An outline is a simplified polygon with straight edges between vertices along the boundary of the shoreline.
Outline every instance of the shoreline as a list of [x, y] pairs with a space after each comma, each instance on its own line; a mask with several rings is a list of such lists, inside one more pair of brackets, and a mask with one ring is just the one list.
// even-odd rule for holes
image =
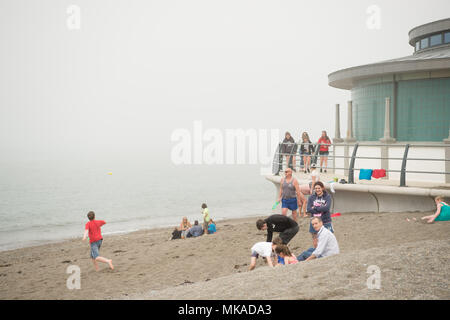
[[[147, 229], [124, 234], [105, 235], [100, 255], [113, 259], [115, 270], [110, 270], [106, 264], [100, 264], [100, 271], [95, 273], [89, 254], [89, 244], [78, 239], [38, 246], [0, 252], [0, 288], [0, 299], [69, 299], [198, 299], [210, 295], [217, 299], [251, 296], [260, 297], [257, 292], [267, 292], [266, 299], [290, 299], [294, 296], [307, 299], [338, 298], [353, 299], [361, 296], [361, 280], [357, 289], [348, 286], [349, 274], [358, 273], [357, 279], [366, 279], [368, 274], [361, 267], [366, 263], [380, 265], [386, 282], [405, 278], [394, 285], [385, 282], [384, 286], [391, 291], [382, 293], [394, 299], [414, 298], [424, 292], [434, 299], [450, 299], [449, 288], [450, 270], [447, 266], [449, 257], [441, 243], [447, 244], [450, 237], [450, 222], [427, 224], [418, 221], [423, 213], [353, 213], [334, 218], [333, 223], [341, 253], [337, 256], [294, 265], [298, 272], [292, 273], [293, 268], [288, 266], [270, 270], [262, 260], [258, 259], [256, 270], [249, 273], [250, 249], [255, 242], [265, 241], [267, 232], [256, 230], [255, 220], [268, 215], [219, 220], [216, 234], [187, 239], [169, 240], [173, 227]], [[271, 282], [298, 274], [307, 271], [309, 278], [292, 279], [298, 282], [293, 295], [282, 290], [276, 294], [268, 287], [257, 287], [261, 284], [261, 276], [268, 276]], [[299, 218], [300, 231], [288, 245], [296, 255], [311, 246], [311, 237], [308, 232], [309, 219]], [[81, 273], [81, 290], [71, 290], [67, 288], [68, 266], [78, 266]], [[410, 272], [419, 272], [417, 265], [433, 273], [419, 275], [423, 281], [415, 285], [414, 278], [409, 277]], [[397, 249], [404, 254], [416, 254], [400, 263]], [[320, 290], [306, 294], [302, 288], [314, 288], [320, 282]], [[439, 244], [439, 252], [428, 254], [434, 243]], [[225, 283], [229, 290], [217, 290], [217, 285]], [[316, 267], [324, 271], [314, 275]], [[327, 273], [330, 268], [335, 270], [332, 276]], [[396, 277], [388, 278], [393, 269]], [[418, 220], [408, 222], [406, 218]], [[343, 287], [348, 288], [340, 295]], [[428, 283], [429, 289], [423, 284]]]
[[[80, 228], [81, 231], [79, 236], [74, 236], [52, 240], [31, 240], [26, 242], [26, 244], [15, 247], [4, 249], [0, 249], [0, 253], [17, 250], [36, 247], [44, 246], [46, 245], [63, 243], [69, 241], [73, 241], [77, 239], [82, 238], [83, 234], [84, 223]], [[106, 236], [123, 235], [143, 231], [151, 232], [152, 230], [159, 229], [167, 229], [174, 228], [179, 226], [179, 224], [171, 226], [162, 225], [164, 226], [145, 227], [138, 229], [113, 231], [109, 232], [103, 232], [102, 230], [102, 235]], [[213, 220], [219, 222], [230, 220], [236, 220], [250, 218], [256, 218], [260, 215], [250, 215], [239, 218], [217, 218]], [[199, 224], [201, 219], [199, 216]], [[182, 218], [180, 215], [180, 222]]]

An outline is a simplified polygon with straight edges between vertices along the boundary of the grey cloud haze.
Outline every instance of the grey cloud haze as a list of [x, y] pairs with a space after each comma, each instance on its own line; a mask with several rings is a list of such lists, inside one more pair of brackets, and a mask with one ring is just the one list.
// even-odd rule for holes
[[[330, 137], [334, 136], [334, 103], [342, 104], [341, 120], [346, 120], [345, 105], [351, 94], [328, 86], [327, 75], [339, 69], [407, 55], [414, 51], [408, 44], [407, 32], [415, 26], [443, 18], [450, 12], [450, 2], [436, 0], [424, 2], [394, 1], [240, 1], [26, 1], [0, 0], [0, 147], [3, 160], [87, 157], [92, 158], [123, 154], [148, 157], [155, 153], [161, 154], [161, 159], [168, 160], [170, 156], [170, 134], [177, 128], [191, 129], [194, 120], [202, 120], [204, 126], [224, 130], [228, 128], [278, 128], [283, 132], [289, 129], [296, 139], [305, 129], [315, 141], [323, 129], [328, 130]], [[67, 29], [67, 9], [71, 4], [81, 8], [81, 30]], [[381, 30], [367, 29], [367, 9], [372, 4], [381, 8]], [[341, 134], [345, 133], [345, 125], [342, 121]]]

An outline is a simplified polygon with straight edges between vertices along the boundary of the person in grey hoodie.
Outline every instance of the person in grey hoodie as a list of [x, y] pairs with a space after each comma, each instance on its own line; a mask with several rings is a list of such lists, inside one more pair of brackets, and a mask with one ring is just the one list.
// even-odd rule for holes
[[[330, 194], [326, 191], [322, 181], [315, 182], [314, 191], [316, 192], [309, 196], [307, 206], [307, 212], [310, 213], [312, 218], [317, 217], [321, 218], [324, 227], [334, 233], [334, 231], [332, 227], [331, 214], [330, 212], [332, 201]], [[310, 233], [314, 234], [317, 233], [310, 222]]]

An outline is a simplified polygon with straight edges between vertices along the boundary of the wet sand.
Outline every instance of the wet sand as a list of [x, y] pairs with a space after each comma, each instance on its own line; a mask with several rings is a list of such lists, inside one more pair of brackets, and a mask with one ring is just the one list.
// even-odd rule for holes
[[[333, 224], [342, 254], [335, 256], [271, 269], [259, 258], [256, 270], [249, 272], [250, 248], [255, 242], [266, 241], [266, 232], [257, 230], [255, 224], [256, 218], [235, 219], [218, 222], [218, 234], [180, 240], [169, 240], [173, 228], [145, 230], [127, 234], [105, 236], [100, 253], [105, 257], [113, 259], [115, 270], [110, 270], [106, 264], [100, 264], [100, 272], [95, 272], [89, 254], [89, 245], [80, 238], [63, 242], [8, 251], [0, 252], [0, 299], [450, 299], [450, 235], [450, 222], [423, 223], [419, 218], [427, 214], [419, 213], [353, 213], [334, 218]], [[290, 247], [296, 255], [311, 246], [311, 237], [308, 231], [309, 219], [299, 218], [300, 232], [291, 240]], [[66, 273], [68, 266], [79, 266], [81, 273], [81, 289], [68, 290], [66, 283], [70, 275]], [[370, 265], [376, 265], [381, 273], [381, 289], [367, 289], [367, 279], [372, 275], [367, 272]]]

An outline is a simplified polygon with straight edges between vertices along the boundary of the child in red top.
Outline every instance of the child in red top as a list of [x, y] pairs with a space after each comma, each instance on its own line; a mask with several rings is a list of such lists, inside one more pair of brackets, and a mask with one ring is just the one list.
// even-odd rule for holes
[[101, 246], [103, 240], [100, 227], [107, 223], [102, 220], [95, 220], [95, 213], [91, 210], [87, 215], [89, 222], [85, 226], [85, 230], [83, 238], [83, 241], [85, 241], [87, 236], [88, 234], [91, 248], [91, 257], [96, 271], [100, 271], [97, 262], [98, 261], [109, 264], [110, 268], [114, 269], [111, 258], [109, 259], [99, 256], [99, 250]]
[[320, 147], [319, 151], [320, 159], [320, 172], [322, 172], [323, 163], [324, 165], [325, 163], [325, 168], [324, 172], [326, 173], [327, 163], [329, 151], [329, 145], [331, 145], [331, 141], [327, 135], [326, 131], [322, 131], [322, 136], [319, 138], [318, 143], [321, 144]]

